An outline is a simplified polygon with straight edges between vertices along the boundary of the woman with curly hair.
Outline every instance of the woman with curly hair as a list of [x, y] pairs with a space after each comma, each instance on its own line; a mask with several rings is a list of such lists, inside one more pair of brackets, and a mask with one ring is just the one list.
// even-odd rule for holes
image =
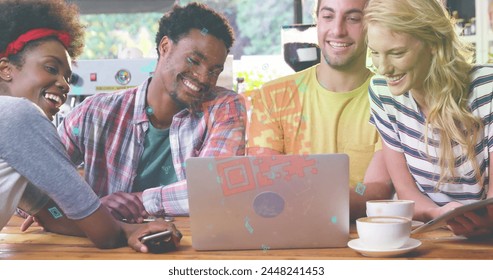
[[[474, 65], [469, 62], [472, 54], [470, 47], [462, 43], [454, 31], [454, 25], [445, 8], [436, 0], [371, 0], [366, 10], [365, 21], [368, 32], [368, 42], [373, 62], [379, 73], [370, 84], [371, 121], [376, 125], [385, 144], [383, 150], [386, 163], [398, 196], [398, 198], [415, 200], [415, 219], [428, 221], [456, 207], [493, 196], [492, 183], [490, 179], [493, 147], [493, 67], [489, 65]], [[493, 232], [493, 208], [488, 208], [486, 214], [467, 213], [449, 222], [454, 233], [471, 237], [484, 236]]]
[[79, 21], [77, 7], [62, 0], [37, 1], [29, 0], [8, 0], [0, 2], [0, 212], [0, 229], [5, 225], [18, 206], [30, 214], [35, 216], [42, 225], [54, 232], [73, 235], [85, 235], [99, 248], [112, 248], [127, 245], [138, 251], [145, 252], [149, 249], [139, 241], [140, 237], [150, 233], [169, 229], [174, 232], [174, 241], [179, 242], [179, 235], [173, 224], [158, 222], [141, 225], [133, 225], [117, 222], [78, 173], [68, 157], [54, 126], [51, 121], [67, 98], [71, 73], [71, 60], [82, 52], [84, 30]]

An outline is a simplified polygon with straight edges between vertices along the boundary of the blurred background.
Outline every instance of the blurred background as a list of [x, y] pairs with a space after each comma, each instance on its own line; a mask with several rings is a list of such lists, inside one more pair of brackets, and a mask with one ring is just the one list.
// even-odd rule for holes
[[[316, 31], [314, 14], [317, 0], [199, 0], [225, 15], [233, 27], [237, 38], [231, 51], [229, 75], [234, 89], [247, 91], [257, 88], [265, 82], [315, 64], [319, 61]], [[154, 39], [160, 17], [175, 4], [183, 5], [194, 1], [190, 0], [66, 0], [78, 4], [82, 15], [82, 20], [87, 26], [85, 51], [79, 59], [80, 61], [152, 58], [157, 58]], [[493, 0], [443, 0], [457, 24], [457, 31], [466, 40], [476, 47], [476, 62], [482, 63], [493, 62]], [[306, 57], [307, 61], [300, 61], [302, 53]], [[289, 48], [295, 42], [295, 48]], [[301, 53], [299, 48], [304, 48]]]

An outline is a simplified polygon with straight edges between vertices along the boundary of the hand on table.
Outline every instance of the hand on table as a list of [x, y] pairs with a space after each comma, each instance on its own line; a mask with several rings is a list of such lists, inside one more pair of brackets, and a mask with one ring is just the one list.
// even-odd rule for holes
[[143, 205], [142, 198], [142, 193], [134, 193], [116, 192], [102, 198], [101, 199], [102, 204], [106, 206], [110, 212], [117, 220], [121, 220], [126, 219], [126, 222], [131, 223], [141, 223], [149, 216]]
[[176, 228], [174, 224], [170, 222], [166, 222], [161, 219], [159, 219], [153, 222], [142, 224], [121, 224], [124, 230], [127, 237], [127, 241], [129, 246], [138, 252], [146, 253], [150, 251], [148, 247], [140, 241], [141, 238], [149, 234], [168, 230], [172, 232], [171, 238], [169, 242], [171, 242], [174, 244], [174, 248], [178, 248], [182, 235]]

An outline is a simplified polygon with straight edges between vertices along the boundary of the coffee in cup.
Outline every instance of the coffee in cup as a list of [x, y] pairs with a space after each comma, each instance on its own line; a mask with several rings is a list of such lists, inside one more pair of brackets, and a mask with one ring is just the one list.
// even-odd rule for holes
[[370, 200], [366, 202], [366, 213], [368, 217], [377, 216], [398, 216], [407, 218], [412, 220], [414, 213], [414, 207], [415, 203], [411, 200]]
[[377, 250], [395, 249], [403, 246], [410, 238], [411, 226], [411, 220], [403, 217], [393, 216], [374, 216], [372, 217], [364, 217], [356, 220], [356, 226], [360, 241], [369, 249], [379, 249]]

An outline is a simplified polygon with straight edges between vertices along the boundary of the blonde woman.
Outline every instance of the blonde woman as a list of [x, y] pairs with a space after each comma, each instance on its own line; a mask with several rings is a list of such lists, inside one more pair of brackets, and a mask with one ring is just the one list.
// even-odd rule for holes
[[[385, 144], [383, 150], [386, 164], [399, 198], [415, 200], [415, 219], [428, 221], [458, 206], [493, 196], [493, 188], [489, 186], [491, 155], [493, 151], [493, 65], [473, 65], [469, 63], [472, 52], [470, 48], [462, 43], [454, 31], [454, 26], [445, 8], [437, 0], [371, 0], [366, 10], [365, 21], [368, 33], [368, 43], [374, 64], [378, 72], [370, 84], [371, 122], [375, 124]], [[482, 215], [469, 212], [448, 223], [455, 234], [471, 237], [491, 235], [493, 228], [493, 208]]]

